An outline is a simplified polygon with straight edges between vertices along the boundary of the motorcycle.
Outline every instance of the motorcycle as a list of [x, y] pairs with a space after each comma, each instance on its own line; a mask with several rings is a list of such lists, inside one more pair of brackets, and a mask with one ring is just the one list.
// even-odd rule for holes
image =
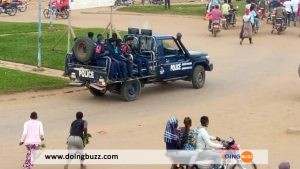
[[10, 5], [12, 4], [8, 4], [6, 7], [6, 12], [5, 10], [0, 3], [0, 14], [4, 13], [9, 15], [10, 16], [14, 16], [17, 12], [17, 8], [16, 8], [12, 6]]
[[51, 15], [54, 15], [57, 19], [58, 17], [59, 16], [64, 19], [68, 19], [69, 15], [69, 9], [67, 8], [62, 8], [60, 12], [58, 10], [56, 6], [55, 5], [51, 5], [51, 8], [50, 5], [48, 5], [48, 8], [44, 9], [43, 14], [45, 18], [50, 18]]
[[[232, 163], [232, 160], [228, 159], [223, 159], [222, 165], [222, 169], [257, 169], [257, 167], [255, 163], [254, 162], [246, 163], [242, 163], [241, 159], [237, 159], [235, 163]], [[239, 144], [236, 143], [234, 139], [234, 138], [231, 137], [226, 140], [221, 140], [221, 144], [225, 147], [224, 149], [216, 150], [216, 152], [222, 153], [223, 151], [228, 153], [229, 152], [233, 155], [237, 154], [237, 152], [240, 148]], [[195, 163], [192, 168], [195, 169], [213, 169], [214, 166], [213, 161], [202, 160], [200, 161], [196, 161], [196, 165]], [[171, 167], [171, 169], [183, 169], [187, 168], [187, 165], [175, 164], [174, 163]]]
[[16, 8], [21, 12], [25, 12], [27, 10], [27, 6], [29, 5], [27, 1], [28, 0], [13, 0], [12, 3], [12, 5]]
[[217, 32], [218, 34], [221, 30], [221, 28], [220, 21], [214, 20], [216, 21], [212, 21], [211, 28], [211, 30], [209, 31], [211, 31], [213, 36], [216, 37], [217, 36]]
[[286, 31], [284, 30], [288, 27], [287, 26], [285, 22], [285, 18], [275, 18], [274, 22], [273, 29], [271, 32], [272, 34], [274, 33], [274, 28], [277, 32], [277, 34], [279, 34], [284, 31]]
[[114, 5], [115, 7], [118, 6], [127, 6], [134, 5], [135, 1], [133, 0], [116, 0]]

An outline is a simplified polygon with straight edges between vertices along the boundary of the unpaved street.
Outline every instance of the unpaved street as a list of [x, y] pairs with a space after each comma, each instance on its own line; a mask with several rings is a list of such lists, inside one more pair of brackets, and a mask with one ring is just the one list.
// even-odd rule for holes
[[[229, 30], [224, 30], [214, 39], [207, 30], [207, 23], [199, 17], [195, 17], [129, 14], [118, 14], [113, 17], [114, 24], [118, 29], [126, 30], [128, 26], [141, 26], [149, 24], [155, 32], [173, 34], [182, 31], [184, 44], [189, 48], [208, 52], [214, 64], [215, 69], [207, 74], [206, 84], [204, 88], [199, 90], [192, 89], [190, 82], [179, 82], [146, 86], [143, 90], [139, 100], [132, 102], [123, 102], [119, 96], [110, 94], [102, 98], [93, 97], [88, 91], [69, 92], [65, 89], [61, 90], [40, 92], [31, 92], [0, 96], [0, 128], [2, 128], [0, 142], [1, 149], [0, 153], [1, 167], [11, 169], [21, 168], [25, 154], [25, 148], [17, 146], [21, 135], [23, 122], [28, 119], [30, 112], [36, 110], [39, 114], [40, 120], [44, 122], [45, 128], [45, 143], [49, 149], [65, 148], [70, 123], [75, 117], [75, 111], [82, 110], [89, 123], [89, 131], [93, 136], [87, 149], [155, 149], [164, 148], [163, 133], [167, 119], [173, 115], [178, 117], [182, 121], [185, 116], [192, 116], [194, 126], [198, 125], [200, 116], [208, 115], [210, 119], [209, 132], [223, 138], [232, 136], [241, 144], [242, 148], [269, 150], [269, 165], [261, 165], [258, 169], [276, 169], [279, 162], [286, 160], [290, 161], [293, 169], [300, 168], [299, 156], [300, 135], [292, 135], [285, 133], [289, 127], [300, 126], [300, 90], [300, 80], [297, 73], [299, 58], [300, 27], [291, 27], [282, 35], [270, 35], [271, 25], [262, 24], [262, 29], [254, 38], [254, 45], [249, 45], [246, 39], [242, 46], [239, 45], [238, 35], [240, 27]], [[82, 27], [105, 27], [110, 19], [106, 9], [93, 9], [91, 14], [82, 13], [74, 11], [72, 15], [72, 25]], [[14, 17], [0, 16], [0, 21], [26, 21], [31, 22], [37, 20], [36, 9]], [[92, 165], [87, 168], [155, 168], [164, 169], [170, 166], [100, 166]], [[49, 169], [63, 168], [62, 166], [40, 165], [34, 168]], [[63, 19], [55, 22], [66, 23]]]

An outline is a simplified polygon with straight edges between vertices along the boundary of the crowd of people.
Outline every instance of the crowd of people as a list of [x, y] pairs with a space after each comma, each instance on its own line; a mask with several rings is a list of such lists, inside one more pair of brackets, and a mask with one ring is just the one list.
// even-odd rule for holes
[[[245, 12], [243, 18], [243, 23], [242, 28], [240, 34], [240, 40], [241, 38], [240, 44], [242, 44], [245, 38], [249, 38], [250, 44], [253, 44], [252, 33], [256, 33], [259, 29], [260, 24], [260, 20], [266, 17], [269, 17], [273, 24], [273, 30], [275, 23], [275, 18], [282, 18], [287, 26], [290, 26], [290, 23], [293, 22], [295, 26], [300, 17], [300, 10], [297, 9], [300, 7], [300, 0], [273, 0], [269, 1], [261, 0], [257, 1], [253, 0], [246, 0], [247, 4], [245, 7]], [[209, 21], [209, 25], [208, 27], [210, 31], [212, 28], [211, 26], [213, 22], [219, 22], [220, 24], [222, 18], [233, 18], [234, 13], [228, 11], [236, 10], [232, 4], [230, 0], [225, 0], [223, 4], [218, 0], [211, 0], [207, 5], [207, 14]], [[233, 22], [233, 19], [229, 19], [229, 22]], [[271, 18], [272, 13], [274, 16], [274, 18]]]
[[[134, 43], [134, 36], [126, 36], [124, 42], [116, 36], [118, 34], [113, 33], [112, 37], [106, 40], [102, 34], [98, 34], [96, 40], [94, 40], [94, 32], [88, 32], [88, 36], [94, 44], [95, 46], [94, 56], [92, 58], [89, 65], [102, 67], [109, 68], [109, 72], [108, 76], [111, 81], [120, 80], [125, 80], [129, 78], [135, 78], [136, 76], [140, 77], [150, 75], [149, 60], [142, 56], [138, 48]], [[76, 58], [74, 50], [71, 57], [70, 62], [78, 62]], [[133, 72], [135, 66], [137, 69], [137, 73]], [[110, 66], [106, 65], [109, 64]]]

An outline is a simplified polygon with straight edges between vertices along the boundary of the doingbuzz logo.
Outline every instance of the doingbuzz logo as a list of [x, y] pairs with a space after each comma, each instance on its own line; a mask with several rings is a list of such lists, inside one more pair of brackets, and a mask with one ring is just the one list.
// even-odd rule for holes
[[224, 159], [228, 159], [241, 160], [245, 163], [249, 163], [253, 161], [253, 154], [249, 151], [245, 151], [241, 154], [222, 154], [222, 158]]

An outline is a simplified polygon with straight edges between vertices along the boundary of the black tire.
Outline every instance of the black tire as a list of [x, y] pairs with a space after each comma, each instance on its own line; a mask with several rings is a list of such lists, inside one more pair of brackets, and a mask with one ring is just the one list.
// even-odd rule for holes
[[217, 35], [217, 31], [215, 29], [211, 30], [214, 32], [212, 32], [214, 37], [218, 36]]
[[141, 84], [139, 80], [137, 79], [133, 80], [126, 81], [122, 84], [121, 89], [121, 96], [122, 96], [124, 100], [128, 101], [132, 101], [138, 99], [139, 95], [140, 97], [141, 89]]
[[194, 68], [192, 76], [192, 84], [193, 88], [198, 89], [203, 87], [205, 83], [205, 70], [203, 66], [199, 65], [198, 65]]
[[250, 163], [237, 164], [233, 165], [232, 169], [257, 169], [257, 167], [255, 163], [252, 162]]
[[44, 17], [46, 18], [50, 18], [50, 13], [49, 9], [44, 9], [43, 12]]
[[105, 91], [101, 91], [91, 87], [89, 87], [89, 90], [92, 95], [97, 96], [101, 96], [105, 95], [106, 91], [105, 89]]
[[86, 37], [81, 37], [76, 40], [74, 46], [74, 53], [77, 60], [83, 63], [88, 63], [92, 58], [94, 54], [95, 44], [90, 38]]
[[17, 8], [13, 7], [9, 7], [11, 8], [7, 9], [7, 12], [9, 16], [15, 16], [17, 12]]
[[27, 9], [27, 5], [25, 4], [23, 4], [21, 8], [19, 8], [20, 13], [21, 12], [25, 12]]

